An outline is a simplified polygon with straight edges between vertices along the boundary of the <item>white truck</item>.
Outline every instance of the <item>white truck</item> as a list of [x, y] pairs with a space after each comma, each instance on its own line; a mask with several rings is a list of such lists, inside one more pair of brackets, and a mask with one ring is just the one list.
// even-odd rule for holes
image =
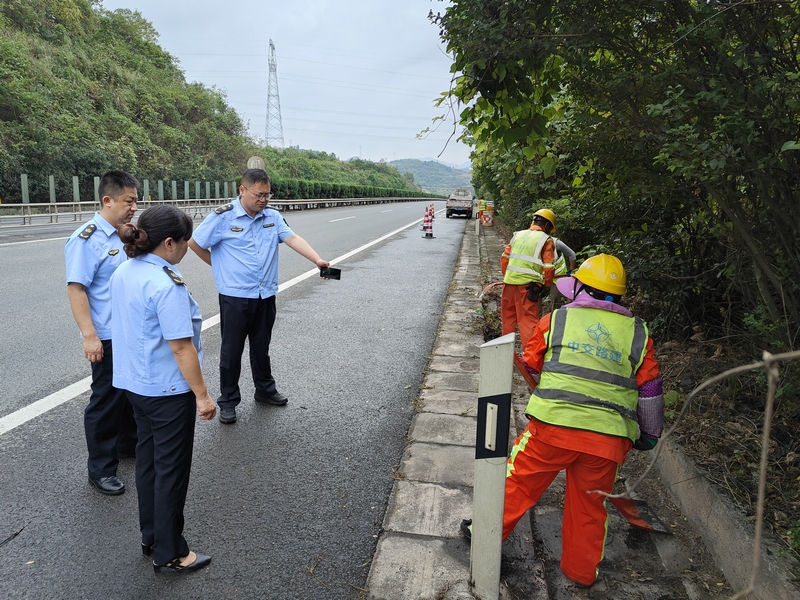
[[472, 218], [473, 214], [474, 198], [470, 187], [459, 187], [453, 189], [450, 194], [446, 203], [446, 217], [449, 218], [454, 215], [463, 215], [470, 219]]

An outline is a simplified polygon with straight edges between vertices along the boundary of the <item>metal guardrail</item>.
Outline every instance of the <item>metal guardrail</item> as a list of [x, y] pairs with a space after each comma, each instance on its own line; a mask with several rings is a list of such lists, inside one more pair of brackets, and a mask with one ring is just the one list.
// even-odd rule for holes
[[[91, 217], [101, 207], [97, 201], [83, 202], [31, 203], [25, 204], [0, 204], [0, 225], [23, 225], [74, 222], [81, 222]], [[439, 198], [364, 198], [271, 200], [270, 205], [280, 211], [308, 210], [341, 206], [354, 206], [372, 204], [442, 200]], [[150, 206], [161, 204], [173, 205], [182, 209], [194, 219], [203, 217], [213, 208], [231, 202], [234, 198], [217, 198], [213, 199], [195, 199], [152, 201], [138, 201], [138, 212]]]

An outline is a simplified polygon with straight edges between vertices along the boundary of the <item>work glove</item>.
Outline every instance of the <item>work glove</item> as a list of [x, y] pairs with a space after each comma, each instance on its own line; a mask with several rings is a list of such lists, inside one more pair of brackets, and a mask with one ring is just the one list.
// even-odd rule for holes
[[653, 449], [656, 445], [658, 440], [654, 438], [651, 438], [643, 434], [634, 443], [633, 448], [640, 451], [648, 451]]
[[530, 283], [527, 287], [527, 298], [529, 301], [536, 302], [539, 300], [542, 295], [545, 286], [539, 283]]

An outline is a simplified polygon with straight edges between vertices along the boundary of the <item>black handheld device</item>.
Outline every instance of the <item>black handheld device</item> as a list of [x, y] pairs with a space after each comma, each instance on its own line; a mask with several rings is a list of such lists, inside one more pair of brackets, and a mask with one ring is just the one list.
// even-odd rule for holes
[[326, 267], [321, 269], [320, 270], [320, 277], [330, 279], [341, 280], [341, 269], [330, 267]]

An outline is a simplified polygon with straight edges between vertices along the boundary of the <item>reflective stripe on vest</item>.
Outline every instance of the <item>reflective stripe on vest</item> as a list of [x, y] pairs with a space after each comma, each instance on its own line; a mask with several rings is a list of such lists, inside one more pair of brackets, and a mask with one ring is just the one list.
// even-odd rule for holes
[[526, 410], [527, 414], [547, 423], [628, 438], [635, 442], [638, 436], [637, 406], [638, 392], [635, 375], [645, 356], [648, 331], [643, 321], [616, 313], [592, 308], [569, 308], [555, 310], [551, 316], [551, 327], [547, 337], [547, 346], [540, 384], [531, 397]]
[[564, 255], [559, 255], [557, 251], [557, 245], [554, 250], [555, 254], [554, 267], [554, 275], [559, 276], [567, 275], [566, 274], [568, 270], [567, 263]]
[[509, 261], [504, 278], [504, 283], [514, 285], [523, 285], [533, 282], [544, 283], [544, 268], [553, 268], [552, 264], [545, 265], [542, 261], [541, 256], [544, 245], [550, 237], [542, 231], [524, 230], [515, 233], [511, 241], [511, 251], [509, 255]]

